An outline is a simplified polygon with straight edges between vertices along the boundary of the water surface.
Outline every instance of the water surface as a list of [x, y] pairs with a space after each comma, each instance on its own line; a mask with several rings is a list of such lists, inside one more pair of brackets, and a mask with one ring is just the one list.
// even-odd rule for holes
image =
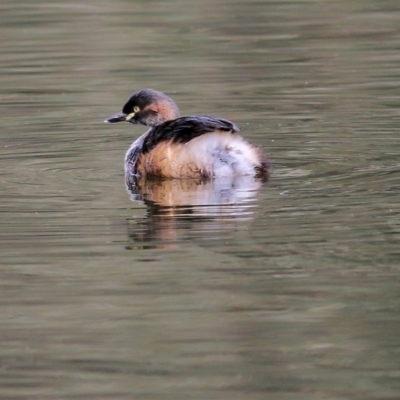
[[[180, 1], [38, 2], [23, 0], [1, 6], [1, 94], [2, 118], [0, 164], [1, 169], [0, 294], [0, 398], [5, 399], [309, 399], [396, 399], [400, 397], [399, 281], [400, 241], [400, 145], [398, 140], [400, 8], [397, 1], [303, 1], [267, 2], [205, 1], [196, 3]], [[119, 110], [133, 91], [148, 87], [167, 92], [180, 106], [183, 115], [208, 114], [229, 118], [239, 125], [244, 136], [265, 150], [274, 168], [268, 184], [255, 180], [211, 182], [143, 182], [138, 193], [125, 187], [122, 162], [127, 147], [144, 131], [140, 126], [102, 124], [106, 117]]]

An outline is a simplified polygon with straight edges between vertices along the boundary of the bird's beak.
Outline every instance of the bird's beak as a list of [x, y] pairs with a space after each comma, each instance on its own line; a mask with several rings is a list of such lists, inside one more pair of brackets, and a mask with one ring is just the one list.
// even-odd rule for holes
[[108, 118], [103, 122], [107, 123], [113, 123], [127, 121], [127, 114], [123, 113], [124, 112], [120, 112], [118, 113], [113, 115]]

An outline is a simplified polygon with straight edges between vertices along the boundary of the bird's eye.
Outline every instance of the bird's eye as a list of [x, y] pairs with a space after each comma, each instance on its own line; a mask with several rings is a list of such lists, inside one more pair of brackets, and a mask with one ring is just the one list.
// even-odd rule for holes
[[133, 110], [135, 113], [139, 112], [140, 108], [137, 106], [136, 105], [133, 109]]

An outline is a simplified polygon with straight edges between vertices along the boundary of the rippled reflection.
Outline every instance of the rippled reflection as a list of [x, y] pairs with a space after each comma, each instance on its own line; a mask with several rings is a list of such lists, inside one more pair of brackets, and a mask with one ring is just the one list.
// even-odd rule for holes
[[126, 187], [132, 201], [145, 203], [147, 207], [147, 215], [143, 218], [134, 218], [129, 221], [129, 236], [135, 242], [144, 242], [153, 243], [152, 247], [167, 247], [179, 239], [179, 231], [211, 233], [230, 229], [235, 226], [235, 221], [240, 220], [250, 219], [254, 210], [256, 197], [260, 189], [266, 186], [266, 182], [251, 176], [225, 177], [211, 180], [176, 179], [162, 180], [157, 179], [137, 178], [130, 176], [126, 176]]
[[240, 207], [240, 204], [253, 199], [263, 184], [262, 180], [249, 176], [221, 177], [210, 180], [206, 179], [166, 179], [160, 180], [156, 179], [138, 178], [130, 176], [126, 176], [126, 186], [132, 200], [137, 201], [142, 201], [148, 204], [151, 203], [161, 206], [201, 206], [236, 204]]

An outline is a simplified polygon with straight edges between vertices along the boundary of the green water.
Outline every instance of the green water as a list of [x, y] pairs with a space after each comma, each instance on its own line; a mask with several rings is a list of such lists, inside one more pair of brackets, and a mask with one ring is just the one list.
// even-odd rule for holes
[[[2, 115], [0, 138], [0, 399], [212, 399], [240, 400], [400, 399], [399, 271], [400, 267], [400, 143], [398, 139], [400, 58], [400, 4], [396, 1], [210, 1], [136, 1], [36, 2], [21, 0], [0, 6], [1, 35], [0, 96]], [[139, 126], [102, 124], [105, 118], [118, 111], [134, 91], [148, 87], [164, 91], [180, 105], [182, 115], [206, 114], [228, 118], [241, 127], [242, 135], [265, 150], [274, 168], [267, 186], [255, 181], [144, 183], [139, 194], [126, 191], [123, 173], [123, 156], [132, 141], [145, 131]]]

